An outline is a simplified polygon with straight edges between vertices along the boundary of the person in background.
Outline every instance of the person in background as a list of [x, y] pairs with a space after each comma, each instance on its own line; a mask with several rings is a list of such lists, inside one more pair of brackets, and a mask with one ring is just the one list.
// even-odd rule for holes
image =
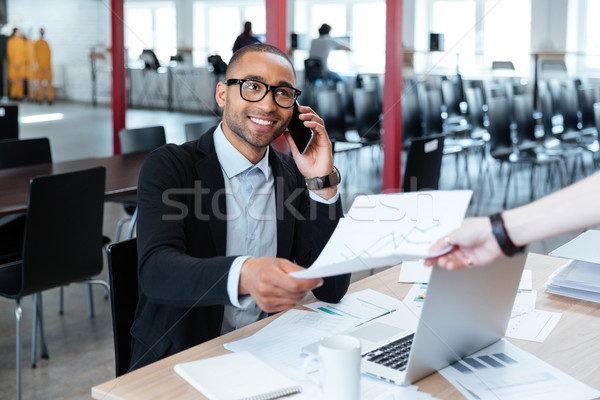
[[44, 99], [44, 86], [46, 89], [47, 100], [51, 105], [54, 100], [54, 96], [52, 84], [51, 50], [47, 42], [44, 38], [45, 33], [44, 28], [40, 28], [40, 39], [34, 43], [34, 52], [37, 69], [36, 70], [36, 76], [38, 83], [38, 89], [37, 100], [41, 103]]
[[435, 243], [430, 250], [433, 254], [451, 246], [451, 251], [441, 256], [429, 258], [425, 262], [427, 266], [436, 264], [448, 269], [457, 269], [488, 264], [502, 255], [511, 256], [523, 251], [525, 246], [533, 242], [563, 234], [591, 228], [600, 225], [600, 173], [595, 173], [579, 182], [529, 204], [487, 217], [465, 219], [461, 227]]
[[25, 36], [25, 40], [27, 53], [26, 75], [25, 86], [27, 98], [28, 101], [32, 101], [35, 99], [35, 95], [37, 83], [37, 76], [35, 69], [35, 65], [34, 44], [32, 39], [31, 28], [29, 31], [29, 35]]
[[[313, 141], [301, 155], [286, 129], [292, 118], [294, 103], [298, 95], [294, 68], [289, 58], [276, 47], [264, 44], [251, 44], [234, 53], [227, 68], [225, 80], [217, 85], [215, 100], [223, 110], [223, 120], [198, 139], [181, 145], [167, 144], [154, 151], [146, 159], [139, 175], [137, 240], [140, 295], [132, 329], [132, 358], [130, 369], [135, 369], [249, 324], [276, 312], [292, 309], [311, 291], [319, 300], [338, 303], [347, 291], [351, 274], [322, 279], [296, 279], [287, 274], [310, 266], [324, 247], [343, 213], [337, 187], [341, 178], [333, 166], [332, 147], [322, 120], [311, 108], [299, 106], [300, 118], [314, 133]], [[285, 135], [293, 156], [277, 152], [270, 145], [281, 134]]]
[[318, 31], [319, 33], [319, 37], [312, 40], [309, 53], [309, 58], [320, 60], [326, 74], [327, 79], [334, 82], [343, 81], [339, 74], [329, 70], [327, 62], [331, 50], [340, 50], [351, 51], [350, 47], [330, 37], [331, 26], [327, 24], [322, 24]]
[[246, 21], [244, 25], [244, 30], [236, 39], [233, 46], [233, 53], [245, 46], [256, 43], [262, 43], [253, 35], [252, 28], [252, 24], [250, 21]]
[[7, 76], [9, 83], [9, 98], [17, 100], [21, 100], [24, 95], [24, 82], [27, 77], [27, 70], [28, 58], [26, 41], [19, 28], [14, 28], [12, 36], [7, 40], [7, 57], [8, 67]]

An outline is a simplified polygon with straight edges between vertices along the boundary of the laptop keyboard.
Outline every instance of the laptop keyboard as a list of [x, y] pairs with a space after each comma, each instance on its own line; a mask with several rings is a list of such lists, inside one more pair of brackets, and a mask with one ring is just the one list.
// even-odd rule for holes
[[372, 362], [400, 371], [402, 371], [406, 369], [408, 359], [413, 340], [414, 334], [410, 335], [373, 350], [361, 356]]

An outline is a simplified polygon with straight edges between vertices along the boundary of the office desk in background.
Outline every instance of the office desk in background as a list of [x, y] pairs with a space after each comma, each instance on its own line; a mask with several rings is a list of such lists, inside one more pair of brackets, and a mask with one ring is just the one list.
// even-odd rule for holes
[[[549, 275], [557, 268], [564, 263], [564, 259], [534, 254], [530, 254], [525, 267], [533, 271], [533, 289], [538, 291], [536, 308], [563, 313], [562, 318], [544, 343], [540, 343], [508, 338], [510, 342], [590, 386], [597, 388], [600, 381], [600, 370], [598, 366], [598, 354], [600, 354], [600, 304], [549, 294], [544, 291], [544, 285]], [[238, 330], [204, 343], [92, 388], [92, 399], [147, 400], [171, 398], [186, 399], [204, 399], [205, 397], [175, 373], [173, 369], [175, 364], [228, 353], [222, 344], [250, 336], [278, 316], [276, 315]], [[396, 266], [352, 284], [349, 291], [353, 292], [370, 288], [402, 300], [412, 285], [397, 283], [400, 266]], [[428, 392], [441, 399], [463, 399], [462, 395], [439, 374], [435, 373], [415, 383], [421, 391]]]
[[27, 211], [27, 205], [30, 179], [37, 176], [65, 173], [104, 165], [106, 169], [106, 182], [105, 195], [109, 201], [111, 196], [125, 194], [136, 193], [138, 177], [143, 162], [148, 153], [135, 153], [137, 154], [119, 155], [101, 158], [90, 158], [78, 160], [36, 165], [16, 168], [4, 169], [0, 170], [0, 216]]

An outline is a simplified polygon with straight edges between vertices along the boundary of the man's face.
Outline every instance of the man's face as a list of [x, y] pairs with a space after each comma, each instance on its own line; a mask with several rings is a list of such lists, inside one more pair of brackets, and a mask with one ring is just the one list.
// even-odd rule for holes
[[[268, 92], [264, 98], [258, 102], [249, 102], [240, 97], [240, 84], [228, 86], [223, 83], [219, 83], [216, 97], [220, 107], [224, 107], [223, 118], [223, 129], [227, 137], [238, 150], [246, 155], [242, 148], [247, 148], [253, 152], [265, 149], [271, 142], [285, 131], [291, 118], [293, 108], [286, 109], [278, 106], [274, 101], [272, 92]], [[295, 79], [293, 69], [287, 60], [275, 54], [260, 52], [249, 52], [242, 57], [232, 71], [228, 74], [228, 78], [235, 79], [250, 79], [262, 82], [269, 85], [280, 85], [295, 86]], [[227, 135], [231, 132], [235, 135]]]

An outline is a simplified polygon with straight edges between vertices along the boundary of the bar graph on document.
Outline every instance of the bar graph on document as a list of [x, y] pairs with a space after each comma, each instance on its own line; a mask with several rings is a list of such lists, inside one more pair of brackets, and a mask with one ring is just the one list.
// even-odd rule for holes
[[598, 392], [565, 374], [559, 370], [504, 340], [500, 340], [492, 345], [441, 370], [440, 373], [462, 393], [467, 399], [518, 399], [522, 398], [543, 400], [573, 398], [593, 398], [597, 396]]

